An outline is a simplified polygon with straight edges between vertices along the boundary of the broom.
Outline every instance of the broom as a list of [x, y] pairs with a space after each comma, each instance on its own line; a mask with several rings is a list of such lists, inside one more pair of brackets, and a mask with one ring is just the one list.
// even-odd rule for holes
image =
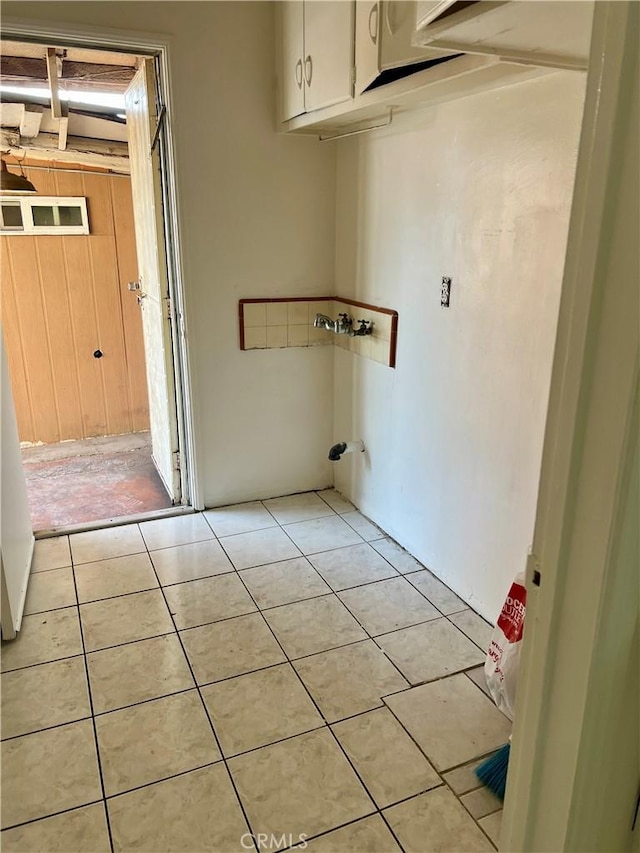
[[493, 793], [502, 801], [504, 801], [510, 751], [510, 741], [504, 745], [495, 753], [475, 768], [475, 774], [480, 781]]
[[[484, 670], [491, 697], [499, 709], [509, 718], [513, 720], [521, 644], [526, 607], [526, 591], [524, 574], [520, 571], [512, 584], [494, 629], [488, 651]], [[475, 775], [491, 792], [504, 802], [510, 753], [510, 737], [509, 742], [475, 768]]]

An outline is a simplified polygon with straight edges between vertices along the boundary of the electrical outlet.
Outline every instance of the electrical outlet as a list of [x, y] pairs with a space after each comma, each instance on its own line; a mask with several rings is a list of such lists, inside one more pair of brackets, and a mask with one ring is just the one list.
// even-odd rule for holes
[[452, 281], [450, 277], [442, 276], [441, 293], [441, 307], [450, 307], [450, 303], [451, 285]]

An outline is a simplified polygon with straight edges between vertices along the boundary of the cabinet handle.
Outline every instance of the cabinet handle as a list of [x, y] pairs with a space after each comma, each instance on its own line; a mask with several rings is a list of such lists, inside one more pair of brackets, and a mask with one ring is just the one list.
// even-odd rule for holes
[[[374, 3], [370, 10], [368, 24], [370, 37], [374, 45], [377, 43], [378, 29], [378, 3]], [[373, 17], [375, 12], [375, 26], [372, 26]]]
[[[390, 0], [385, 1], [385, 20], [386, 26], [390, 36], [394, 36], [395, 32], [394, 27], [391, 21], [391, 4]], [[395, 18], [395, 12], [394, 15]]]
[[311, 86], [312, 74], [312, 59], [309, 54], [304, 61], [305, 71], [305, 77], [307, 86]]
[[303, 79], [302, 62], [301, 57], [297, 62], [295, 68], [295, 73], [296, 81], [298, 88], [302, 88]]

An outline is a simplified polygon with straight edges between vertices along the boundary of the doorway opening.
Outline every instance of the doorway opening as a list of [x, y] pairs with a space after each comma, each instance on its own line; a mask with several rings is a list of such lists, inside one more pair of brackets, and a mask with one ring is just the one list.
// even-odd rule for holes
[[182, 301], [171, 216], [169, 145], [161, 67], [157, 56], [54, 43], [37, 43], [16, 39], [1, 41], [2, 89], [0, 152], [9, 174], [27, 180], [33, 189], [13, 177], [1, 195], [2, 319], [34, 530], [41, 533], [145, 514], [191, 504], [187, 468]]

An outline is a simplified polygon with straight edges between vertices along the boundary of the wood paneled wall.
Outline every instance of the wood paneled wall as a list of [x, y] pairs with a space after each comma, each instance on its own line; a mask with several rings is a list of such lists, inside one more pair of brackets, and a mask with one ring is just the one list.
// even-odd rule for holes
[[[135, 295], [127, 289], [128, 282], [138, 277], [130, 180], [128, 176], [113, 176], [94, 171], [78, 173], [32, 170], [26, 167], [25, 172], [41, 195], [87, 197], [90, 235], [52, 236], [0, 236], [2, 295], [2, 318], [21, 442], [50, 442], [124, 433], [149, 429], [149, 417], [141, 318]], [[92, 354], [98, 349], [104, 353], [101, 359]]]

